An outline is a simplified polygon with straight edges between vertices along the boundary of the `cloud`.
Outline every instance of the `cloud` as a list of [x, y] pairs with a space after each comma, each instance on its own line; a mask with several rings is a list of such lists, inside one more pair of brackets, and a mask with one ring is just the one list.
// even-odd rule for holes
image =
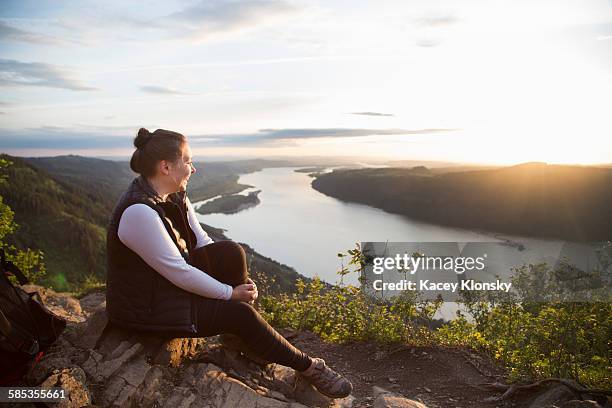
[[154, 16], [155, 8], [145, 12], [141, 10], [135, 11], [133, 7], [115, 8], [107, 6], [102, 2], [93, 2], [84, 6], [73, 7], [67, 6], [62, 9], [62, 13], [52, 18], [39, 18], [47, 31], [55, 33], [55, 36], [27, 31], [31, 24], [27, 25], [25, 18], [1, 19], [0, 24], [0, 39], [35, 43], [58, 44], [76, 44], [84, 46], [90, 46], [111, 41], [119, 41], [123, 43], [149, 43], [164, 40], [185, 40], [195, 42], [204, 41], [214, 37], [241, 33], [279, 22], [285, 22], [291, 17], [301, 15], [305, 8], [296, 5], [290, 0], [193, 0], [177, 2], [183, 5]]
[[[123, 125], [98, 125], [75, 123], [72, 128], [51, 128], [54, 129], [60, 129], [67, 132], [74, 132], [76, 133], [84, 131], [88, 133], [91, 132], [100, 132], [106, 135], [112, 134], [119, 135], [131, 134], [135, 137], [138, 131], [142, 126], [151, 129], [156, 129], [160, 127], [153, 124]], [[49, 127], [42, 127], [42, 129], [49, 129]]]
[[281, 20], [281, 21], [298, 14], [301, 10], [294, 5], [282, 0], [244, 0], [224, 1], [202, 0], [196, 4], [162, 18], [156, 20], [155, 23], [158, 27], [168, 29], [174, 36], [199, 41], [205, 40], [214, 35], [241, 32]]
[[417, 40], [416, 45], [420, 47], [426, 48], [430, 48], [435, 47], [441, 44], [441, 40], [432, 38], [425, 38]]
[[420, 35], [415, 43], [418, 47], [427, 48], [431, 48], [439, 46], [442, 42], [442, 38], [445, 37], [444, 33], [452, 26], [458, 23], [459, 19], [453, 15], [448, 13], [432, 13], [413, 20], [418, 27]]
[[444, 27], [456, 24], [459, 20], [458, 18], [450, 14], [440, 14], [438, 15], [432, 15], [421, 18], [417, 20], [419, 24], [430, 27]]
[[[76, 124], [74, 128], [68, 128], [52, 126], [45, 126], [20, 130], [0, 129], [0, 149], [32, 148], [60, 150], [79, 149], [94, 149], [131, 148], [136, 133], [139, 126], [105, 126]], [[262, 129], [255, 133], [237, 134], [195, 135], [188, 135], [188, 139], [192, 144], [214, 146], [275, 147], [294, 145], [300, 140], [322, 138], [340, 138], [372, 136], [429, 134], [453, 131], [457, 129], [372, 129], [346, 128], [315, 128], [297, 129]], [[159, 126], [147, 126], [153, 130]]]
[[394, 114], [385, 113], [371, 112], [352, 112], [348, 114], [356, 115], [375, 116], [381, 116], [383, 117], [394, 116]]
[[156, 86], [150, 85], [152, 86], [142, 86], [141, 85], [140, 90], [144, 92], [156, 94], [173, 95], [192, 95], [194, 94], [178, 91], [171, 88], [169, 88], [160, 86]]
[[110, 11], [101, 3], [91, 7], [75, 9], [72, 14], [62, 16], [50, 23], [52, 27], [62, 33], [65, 42], [76, 44], [88, 47], [97, 46], [111, 42], [119, 42], [123, 45], [130, 43], [151, 43], [160, 39], [160, 26], [152, 20], [117, 10]]
[[189, 136], [189, 140], [198, 143], [205, 143], [215, 145], [274, 145], [278, 146], [283, 145], [293, 145], [296, 141], [308, 139], [325, 138], [344, 138], [374, 136], [427, 134], [456, 131], [457, 129], [432, 128], [430, 129], [371, 129], [349, 128], [303, 128], [301, 129], [261, 129], [257, 133], [243, 134], [209, 135], [203, 135]]
[[20, 130], [14, 130], [0, 129], [0, 149], [33, 148], [40, 148], [57, 150], [74, 149], [115, 148], [127, 148], [132, 146], [134, 136], [110, 136], [98, 132], [84, 131], [79, 131], [71, 129], [49, 126], [43, 126], [43, 127]]
[[601, 35], [596, 38], [596, 39], [600, 41], [604, 41], [612, 39], [612, 35]]
[[261, 129], [258, 134], [265, 139], [275, 139], [296, 138], [300, 139], [317, 138], [331, 138], [354, 137], [377, 135], [391, 135], [414, 134], [424, 134], [451, 131], [456, 129], [370, 129], [348, 128], [304, 128], [300, 129]]
[[42, 63], [25, 63], [14, 60], [0, 59], [0, 86], [35, 86], [65, 89], [76, 91], [92, 91], [98, 89], [83, 85], [80, 80], [76, 79], [66, 70], [54, 65]]
[[[59, 150], [82, 149], [102, 149], [133, 148], [133, 140], [142, 124], [138, 125], [91, 125], [75, 123], [72, 127], [44, 126], [17, 130], [0, 128], [0, 149], [42, 149]], [[150, 129], [156, 129], [160, 126], [152, 124], [143, 124]]]
[[49, 36], [31, 32], [20, 29], [12, 26], [6, 23], [7, 22], [0, 21], [0, 41], [6, 40], [13, 41], [17, 41], [38, 44], [60, 44], [64, 42], [60, 40]]

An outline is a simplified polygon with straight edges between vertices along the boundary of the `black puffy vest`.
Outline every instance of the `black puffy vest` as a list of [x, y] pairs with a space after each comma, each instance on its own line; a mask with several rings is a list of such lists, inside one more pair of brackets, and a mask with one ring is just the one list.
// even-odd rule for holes
[[141, 203], [147, 205], [156, 211], [178, 249], [188, 263], [191, 251], [196, 247], [196, 237], [188, 224], [185, 192], [172, 193], [165, 202], [157, 194], [143, 176], [134, 179], [125, 193], [121, 196], [112, 214], [107, 234], [107, 286], [106, 293], [107, 305], [106, 309], [110, 322], [125, 328], [155, 332], [159, 334], [177, 337], [194, 335], [197, 331], [197, 296], [174, 285], [152, 268], [137, 254], [122, 243], [118, 236], [119, 221], [124, 210], [132, 204]]

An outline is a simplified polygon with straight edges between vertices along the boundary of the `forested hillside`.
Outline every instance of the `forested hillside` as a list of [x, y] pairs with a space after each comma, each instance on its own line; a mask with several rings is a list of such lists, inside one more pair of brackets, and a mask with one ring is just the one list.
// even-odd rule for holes
[[435, 174], [422, 167], [411, 169], [386, 168], [337, 171], [319, 176], [312, 183], [313, 188], [325, 194], [342, 200], [370, 205], [386, 211], [437, 224], [531, 236], [550, 237], [582, 241], [600, 241], [612, 239], [612, 212], [609, 207], [612, 200], [612, 170], [607, 168], [553, 165], [541, 163], [530, 163], [501, 169]]
[[71, 183], [54, 178], [48, 173], [33, 166], [23, 159], [2, 155], [1, 157], [13, 162], [6, 170], [7, 182], [0, 186], [0, 194], [15, 213], [15, 220], [19, 226], [18, 230], [9, 237], [9, 241], [18, 247], [39, 249], [43, 251], [47, 274], [42, 283], [60, 289], [69, 289], [72, 285], [82, 282], [88, 277], [103, 278], [105, 271], [104, 252], [105, 226], [108, 215], [109, 200], [103, 189], [85, 189]]
[[35, 167], [44, 171], [54, 178], [70, 185], [77, 186], [103, 205], [106, 209], [106, 215], [112, 210], [117, 199], [136, 175], [131, 171], [127, 162], [119, 162], [72, 155], [38, 158], [26, 158], [25, 161]]

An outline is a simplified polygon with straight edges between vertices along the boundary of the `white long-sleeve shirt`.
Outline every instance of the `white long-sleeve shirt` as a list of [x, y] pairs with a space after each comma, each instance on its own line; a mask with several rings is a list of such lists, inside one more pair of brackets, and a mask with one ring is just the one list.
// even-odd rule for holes
[[[201, 270], [188, 264], [182, 256], [166, 230], [161, 219], [156, 211], [144, 204], [133, 204], [125, 209], [120, 219], [118, 230], [118, 236], [121, 242], [141, 257], [151, 267], [175, 285], [187, 291], [204, 297], [220, 299], [230, 299], [232, 294], [232, 287], [217, 280]], [[214, 242], [202, 228], [190, 202], [187, 198], [188, 220], [189, 224], [197, 239], [196, 249]]]

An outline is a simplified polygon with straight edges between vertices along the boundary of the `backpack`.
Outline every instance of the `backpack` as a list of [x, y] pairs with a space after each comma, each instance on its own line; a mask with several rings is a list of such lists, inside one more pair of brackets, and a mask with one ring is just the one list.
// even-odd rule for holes
[[49, 311], [43, 304], [39, 296], [40, 302], [33, 298], [39, 294], [37, 292], [27, 293], [20, 287], [14, 285], [9, 279], [9, 274], [13, 274], [21, 285], [27, 284], [28, 280], [25, 276], [11, 261], [7, 261], [3, 249], [0, 248], [0, 386], [23, 385], [23, 376], [38, 362], [45, 352], [55, 341], [66, 327], [66, 321]]

